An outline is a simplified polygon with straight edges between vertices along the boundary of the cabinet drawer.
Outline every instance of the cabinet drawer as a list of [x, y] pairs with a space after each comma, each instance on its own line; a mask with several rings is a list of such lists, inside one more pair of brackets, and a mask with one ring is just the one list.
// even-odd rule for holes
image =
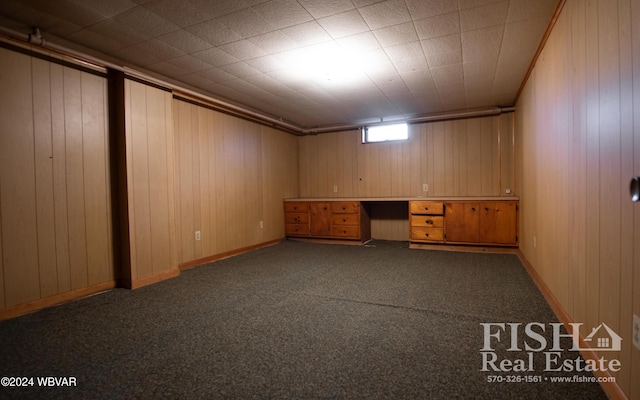
[[305, 212], [309, 211], [308, 210], [308, 203], [306, 202], [284, 202], [284, 209], [286, 213]]
[[433, 241], [440, 242], [444, 240], [444, 230], [441, 228], [416, 227], [415, 227], [411, 227], [411, 240], [420, 241]]
[[444, 216], [416, 215], [411, 215], [411, 220], [410, 222], [411, 226], [421, 227], [442, 228], [444, 227]]
[[410, 201], [410, 213], [413, 214], [436, 215], [442, 215], [444, 208], [442, 202], [420, 201]]
[[359, 219], [358, 214], [338, 214], [332, 216], [332, 225], [359, 225]]
[[309, 217], [308, 213], [285, 213], [285, 223], [290, 224], [304, 224], [308, 223], [309, 219]]
[[332, 237], [347, 238], [359, 239], [360, 233], [359, 226], [332, 226]]
[[332, 213], [358, 213], [359, 207], [359, 203], [357, 202], [331, 202], [331, 209]]
[[285, 223], [285, 235], [290, 236], [309, 236], [309, 225], [307, 224], [291, 224], [287, 223], [286, 225]]

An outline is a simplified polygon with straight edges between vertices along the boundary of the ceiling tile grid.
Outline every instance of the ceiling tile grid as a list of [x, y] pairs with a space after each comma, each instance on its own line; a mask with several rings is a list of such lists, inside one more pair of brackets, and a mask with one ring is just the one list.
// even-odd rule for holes
[[115, 63], [156, 75], [171, 82], [183, 82], [187, 88], [308, 128], [354, 123], [358, 121], [420, 116], [449, 111], [511, 105], [559, 1], [557, 0], [163, 0], [3, 0], [0, 4], [0, 25], [27, 33], [37, 26], [47, 41]]

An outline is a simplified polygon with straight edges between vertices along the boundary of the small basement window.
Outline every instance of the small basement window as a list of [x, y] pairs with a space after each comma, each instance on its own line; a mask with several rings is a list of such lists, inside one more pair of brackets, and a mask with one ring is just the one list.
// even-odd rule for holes
[[365, 126], [362, 128], [363, 138], [363, 143], [405, 140], [408, 140], [408, 126], [405, 122], [401, 124], [378, 125], [374, 126]]

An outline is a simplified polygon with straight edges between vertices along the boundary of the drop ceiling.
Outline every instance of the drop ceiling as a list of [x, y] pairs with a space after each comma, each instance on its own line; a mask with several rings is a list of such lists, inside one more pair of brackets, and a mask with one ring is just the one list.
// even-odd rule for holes
[[221, 99], [287, 122], [304, 129], [396, 119], [407, 119], [454, 111], [511, 106], [558, 4], [557, 0], [190, 0], [1, 0], [0, 5], [0, 26], [28, 34], [34, 26], [39, 28], [45, 41], [113, 63], [145, 72], [214, 98]]

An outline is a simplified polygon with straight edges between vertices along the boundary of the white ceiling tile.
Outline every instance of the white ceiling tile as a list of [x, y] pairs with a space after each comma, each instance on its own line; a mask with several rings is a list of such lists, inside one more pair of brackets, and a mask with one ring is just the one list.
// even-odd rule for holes
[[[127, 46], [124, 42], [116, 40], [111, 37], [89, 29], [83, 29], [72, 34], [66, 37], [72, 41], [81, 44], [89, 48], [104, 52], [112, 52]], [[128, 45], [134, 44], [129, 41]]]
[[189, 0], [195, 7], [206, 12], [210, 16], [214, 18], [233, 13], [247, 7], [244, 1], [236, 0], [217, 0], [213, 1], [209, 0]]
[[201, 39], [189, 32], [184, 30], [177, 30], [158, 37], [157, 40], [161, 41], [186, 53], [191, 53], [200, 51], [211, 47], [211, 44]]
[[367, 60], [361, 64], [360, 68], [370, 77], [385, 75], [389, 75], [397, 72], [394, 65], [383, 50], [379, 49], [364, 54], [363, 59]]
[[31, 7], [38, 11], [55, 16], [81, 26], [89, 26], [99, 22], [107, 18], [96, 12], [81, 5], [75, 4], [69, 0], [58, 0], [54, 2], [49, 0], [39, 0], [31, 2]]
[[127, 10], [138, 6], [135, 2], [128, 0], [111, 0], [107, 1], [103, 0], [69, 0], [73, 3], [79, 6], [79, 7], [91, 10], [105, 17], [110, 18]]
[[490, 4], [485, 6], [460, 11], [460, 27], [461, 31], [470, 31], [493, 26], [502, 25], [505, 23], [508, 9], [509, 7], [509, 1], [502, 1], [504, 2]]
[[457, 11], [452, 13], [445, 14], [419, 20], [414, 22], [418, 35], [420, 39], [426, 39], [459, 33], [460, 31], [459, 15]]
[[449, 0], [406, 0], [407, 6], [413, 20], [417, 20], [425, 18], [458, 11], [457, 2]]
[[[458, 0], [458, 6], [460, 10], [468, 9], [483, 6], [490, 4], [505, 1], [503, 0]], [[534, 0], [532, 1], [536, 1], [538, 0]]]
[[224, 82], [236, 79], [236, 77], [223, 70], [219, 68], [211, 68], [211, 69], [198, 72], [198, 74], [217, 83]]
[[264, 56], [251, 59], [245, 60], [246, 63], [252, 66], [260, 71], [264, 73], [276, 70], [285, 68], [285, 65], [280, 62], [276, 57], [269, 55]]
[[316, 19], [338, 14], [354, 9], [354, 6], [350, 0], [299, 0], [298, 2]]
[[397, 60], [414, 58], [423, 56], [422, 48], [420, 42], [417, 41], [409, 43], [406, 43], [394, 46], [386, 47], [385, 50], [390, 59], [393, 61]]
[[300, 46], [305, 46], [324, 42], [332, 39], [326, 31], [315, 21], [310, 21], [305, 23], [282, 29], [281, 32]]
[[275, 31], [267, 33], [261, 35], [255, 36], [247, 40], [259, 47], [267, 53], [271, 54], [285, 51], [290, 50], [297, 47], [296, 43], [290, 39], [280, 31]]
[[404, 0], [387, 0], [372, 5], [360, 8], [358, 10], [370, 29], [374, 30], [411, 21], [411, 17], [406, 7]]
[[186, 30], [200, 38], [215, 46], [230, 43], [236, 41], [241, 40], [242, 36], [216, 20], [210, 20], [186, 28]]
[[162, 60], [159, 54], [155, 53], [153, 48], [147, 45], [147, 42], [143, 42], [134, 45], [116, 50], [112, 54], [116, 57], [129, 62], [143, 67], [160, 62]]
[[168, 76], [180, 77], [181, 76], [189, 73], [190, 71], [173, 64], [166, 61], [165, 61], [149, 66], [149, 68], [155, 72]]
[[178, 29], [180, 27], [164, 19], [153, 12], [141, 6], [139, 6], [115, 16], [114, 19], [142, 33], [151, 37], [155, 37]]
[[472, 47], [499, 48], [503, 38], [504, 26], [496, 26], [494, 27], [484, 28], [479, 30], [462, 32], [461, 36], [462, 48]]
[[399, 73], [411, 72], [414, 71], [427, 70], [429, 69], [429, 65], [425, 57], [421, 56], [420, 57], [408, 58], [393, 61], [394, 66]]
[[229, 28], [246, 38], [275, 30], [275, 28], [265, 19], [257, 13], [252, 8], [246, 8], [218, 18], [216, 19]]
[[462, 64], [452, 64], [454, 65], [445, 66], [431, 69], [432, 76], [435, 83], [439, 91], [440, 91], [442, 87], [463, 87], [464, 78], [463, 77], [463, 68]]
[[535, 2], [528, 0], [511, 0], [507, 17], [507, 22], [513, 22], [535, 18], [540, 17], [553, 15], [559, 2], [558, 0], [538, 0]]
[[167, 62], [180, 68], [186, 71], [186, 73], [192, 73], [212, 68], [212, 65], [207, 63], [202, 60], [192, 56], [193, 55], [185, 55], [180, 57], [169, 60]]
[[435, 54], [449, 52], [459, 50], [462, 48], [460, 34], [454, 34], [452, 35], [442, 36], [434, 38], [422, 40], [421, 44], [425, 55]]
[[356, 10], [352, 10], [343, 13], [319, 19], [318, 22], [333, 38], [340, 38], [364, 32], [368, 30], [368, 28], [365, 22]]
[[263, 56], [268, 54], [266, 52], [255, 45], [248, 40], [241, 40], [238, 41], [219, 46], [220, 49], [233, 56], [241, 60], [249, 59]]
[[296, 25], [311, 21], [313, 18], [296, 0], [271, 0], [271, 1], [255, 6], [253, 9], [269, 22], [274, 27], [279, 29]]
[[107, 20], [100, 22], [89, 27], [88, 30], [95, 32], [109, 39], [123, 44], [127, 46], [144, 41], [151, 37], [135, 30], [129, 26], [113, 19], [107, 19]]
[[372, 51], [381, 49], [380, 44], [372, 32], [364, 32], [362, 33], [338, 39], [336, 41], [342, 48], [349, 52], [354, 54], [358, 54], [367, 53]]
[[449, 65], [462, 63], [462, 54], [461, 50], [451, 51], [452, 52], [439, 53], [428, 55], [427, 58], [428, 63], [431, 68], [435, 68]]
[[222, 50], [218, 48], [210, 48], [197, 52], [191, 53], [191, 55], [213, 66], [219, 66], [234, 63], [239, 61], [239, 59], [230, 55]]
[[227, 72], [232, 75], [239, 78], [243, 78], [248, 76], [261, 74], [261, 72], [250, 65], [244, 62], [236, 62], [238, 63], [223, 65], [218, 68]]
[[172, 0], [153, 0], [144, 4], [144, 7], [152, 11], [167, 20], [181, 27], [185, 27], [203, 22], [212, 18], [212, 17], [204, 11], [196, 7], [188, 1], [177, 2]]
[[405, 43], [417, 41], [418, 37], [412, 22], [409, 22], [401, 24], [395, 25], [373, 31], [379, 43], [383, 46], [392, 46]]

